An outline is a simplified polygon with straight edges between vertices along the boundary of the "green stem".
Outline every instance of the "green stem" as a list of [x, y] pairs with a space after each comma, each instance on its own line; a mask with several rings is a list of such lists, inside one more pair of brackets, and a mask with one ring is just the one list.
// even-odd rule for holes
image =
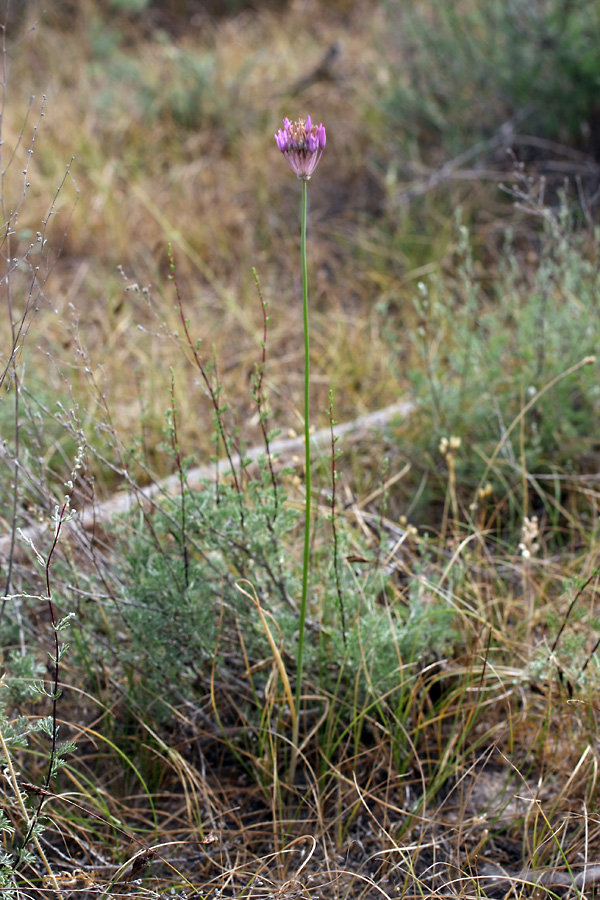
[[305, 488], [306, 492], [304, 546], [302, 581], [297, 658], [297, 669], [295, 699], [296, 714], [293, 732], [293, 752], [289, 775], [293, 777], [297, 756], [298, 746], [300, 707], [302, 684], [304, 643], [307, 608], [310, 543], [311, 487], [310, 424], [310, 375], [309, 330], [307, 270], [306, 237], [307, 205], [307, 181], [302, 180], [302, 206], [301, 251], [303, 293], [304, 339], [304, 426], [305, 448]]

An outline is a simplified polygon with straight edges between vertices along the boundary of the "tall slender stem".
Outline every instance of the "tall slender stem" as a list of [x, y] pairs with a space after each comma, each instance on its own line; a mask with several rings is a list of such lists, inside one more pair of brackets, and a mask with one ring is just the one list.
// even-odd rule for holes
[[311, 466], [310, 443], [310, 358], [306, 239], [307, 205], [307, 180], [302, 180], [301, 262], [302, 266], [304, 335], [304, 427], [305, 449], [305, 519], [302, 588], [300, 610], [295, 701], [296, 713], [293, 734], [293, 761], [289, 771], [292, 776], [297, 757], [300, 707], [302, 684], [304, 643], [307, 608], [310, 546], [311, 502]]
[[300, 608], [296, 683], [292, 732], [292, 743], [289, 772], [289, 784], [293, 785], [299, 751], [299, 728], [303, 671], [303, 660], [308, 597], [309, 565], [310, 559], [311, 503], [310, 408], [310, 367], [308, 290], [306, 240], [307, 206], [307, 183], [317, 166], [326, 145], [326, 132], [322, 123], [312, 125], [311, 116], [293, 122], [284, 117], [283, 126], [275, 136], [278, 149], [282, 152], [288, 164], [302, 182], [301, 258], [302, 270], [304, 334], [304, 428], [305, 450], [305, 523], [301, 602]]

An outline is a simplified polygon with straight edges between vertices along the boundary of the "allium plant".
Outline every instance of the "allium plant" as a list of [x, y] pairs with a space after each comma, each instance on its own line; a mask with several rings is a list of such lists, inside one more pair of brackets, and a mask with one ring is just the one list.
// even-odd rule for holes
[[288, 118], [284, 118], [284, 128], [279, 130], [275, 137], [278, 147], [285, 157], [288, 163], [299, 179], [303, 181], [308, 181], [315, 170], [326, 144], [326, 133], [323, 124], [313, 125], [310, 115], [304, 120], [300, 119], [292, 123]]
[[306, 120], [300, 119], [294, 122], [284, 118], [284, 126], [275, 136], [277, 145], [290, 166], [302, 183], [301, 257], [302, 269], [304, 332], [304, 426], [305, 448], [305, 483], [306, 495], [302, 590], [300, 612], [295, 701], [295, 713], [293, 727], [293, 754], [289, 780], [293, 780], [298, 745], [300, 704], [302, 681], [305, 627], [307, 607], [309, 556], [310, 552], [311, 479], [309, 386], [310, 382], [308, 298], [306, 240], [307, 201], [307, 184], [317, 166], [326, 143], [326, 133], [323, 124], [314, 125], [309, 115]]

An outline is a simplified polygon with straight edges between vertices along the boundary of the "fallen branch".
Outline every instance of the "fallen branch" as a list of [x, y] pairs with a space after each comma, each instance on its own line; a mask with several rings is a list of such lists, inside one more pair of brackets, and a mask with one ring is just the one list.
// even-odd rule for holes
[[[131, 490], [119, 492], [104, 502], [84, 509], [62, 525], [63, 535], [90, 532], [99, 526], [147, 502], [152, 503], [158, 496], [176, 495], [181, 487], [179, 474], [175, 474], [145, 487], [131, 486]], [[334, 432], [337, 437], [382, 428], [395, 418], [404, 418], [414, 410], [415, 406], [411, 401], [402, 401], [375, 412], [363, 415], [350, 422], [335, 426]], [[186, 474], [186, 483], [191, 490], [198, 489], [205, 482], [227, 474], [232, 464], [238, 469], [241, 465], [240, 455], [234, 454], [230, 459], [222, 459], [217, 462], [193, 468]], [[39, 549], [39, 544], [49, 531], [55, 527], [53, 522], [49, 521], [19, 530], [21, 539], [14, 553], [19, 559], [23, 559], [26, 546], [31, 543]], [[303, 437], [274, 439], [270, 444], [271, 455], [284, 460], [295, 454], [303, 448]], [[311, 439], [315, 447], [331, 444], [331, 431], [329, 426], [316, 432]], [[265, 454], [265, 447], [261, 445], [248, 449], [243, 456], [245, 464], [255, 461]], [[9, 557], [11, 544], [11, 534], [0, 535], [0, 561]]]

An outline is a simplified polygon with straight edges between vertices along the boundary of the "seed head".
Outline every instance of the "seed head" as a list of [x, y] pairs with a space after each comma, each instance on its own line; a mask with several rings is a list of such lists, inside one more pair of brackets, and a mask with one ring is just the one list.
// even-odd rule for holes
[[313, 125], [309, 114], [306, 120], [302, 119], [292, 122], [287, 118], [284, 119], [284, 126], [275, 136], [276, 142], [279, 149], [285, 157], [288, 163], [299, 179], [308, 181], [316, 168], [326, 144], [326, 133], [323, 124]]

